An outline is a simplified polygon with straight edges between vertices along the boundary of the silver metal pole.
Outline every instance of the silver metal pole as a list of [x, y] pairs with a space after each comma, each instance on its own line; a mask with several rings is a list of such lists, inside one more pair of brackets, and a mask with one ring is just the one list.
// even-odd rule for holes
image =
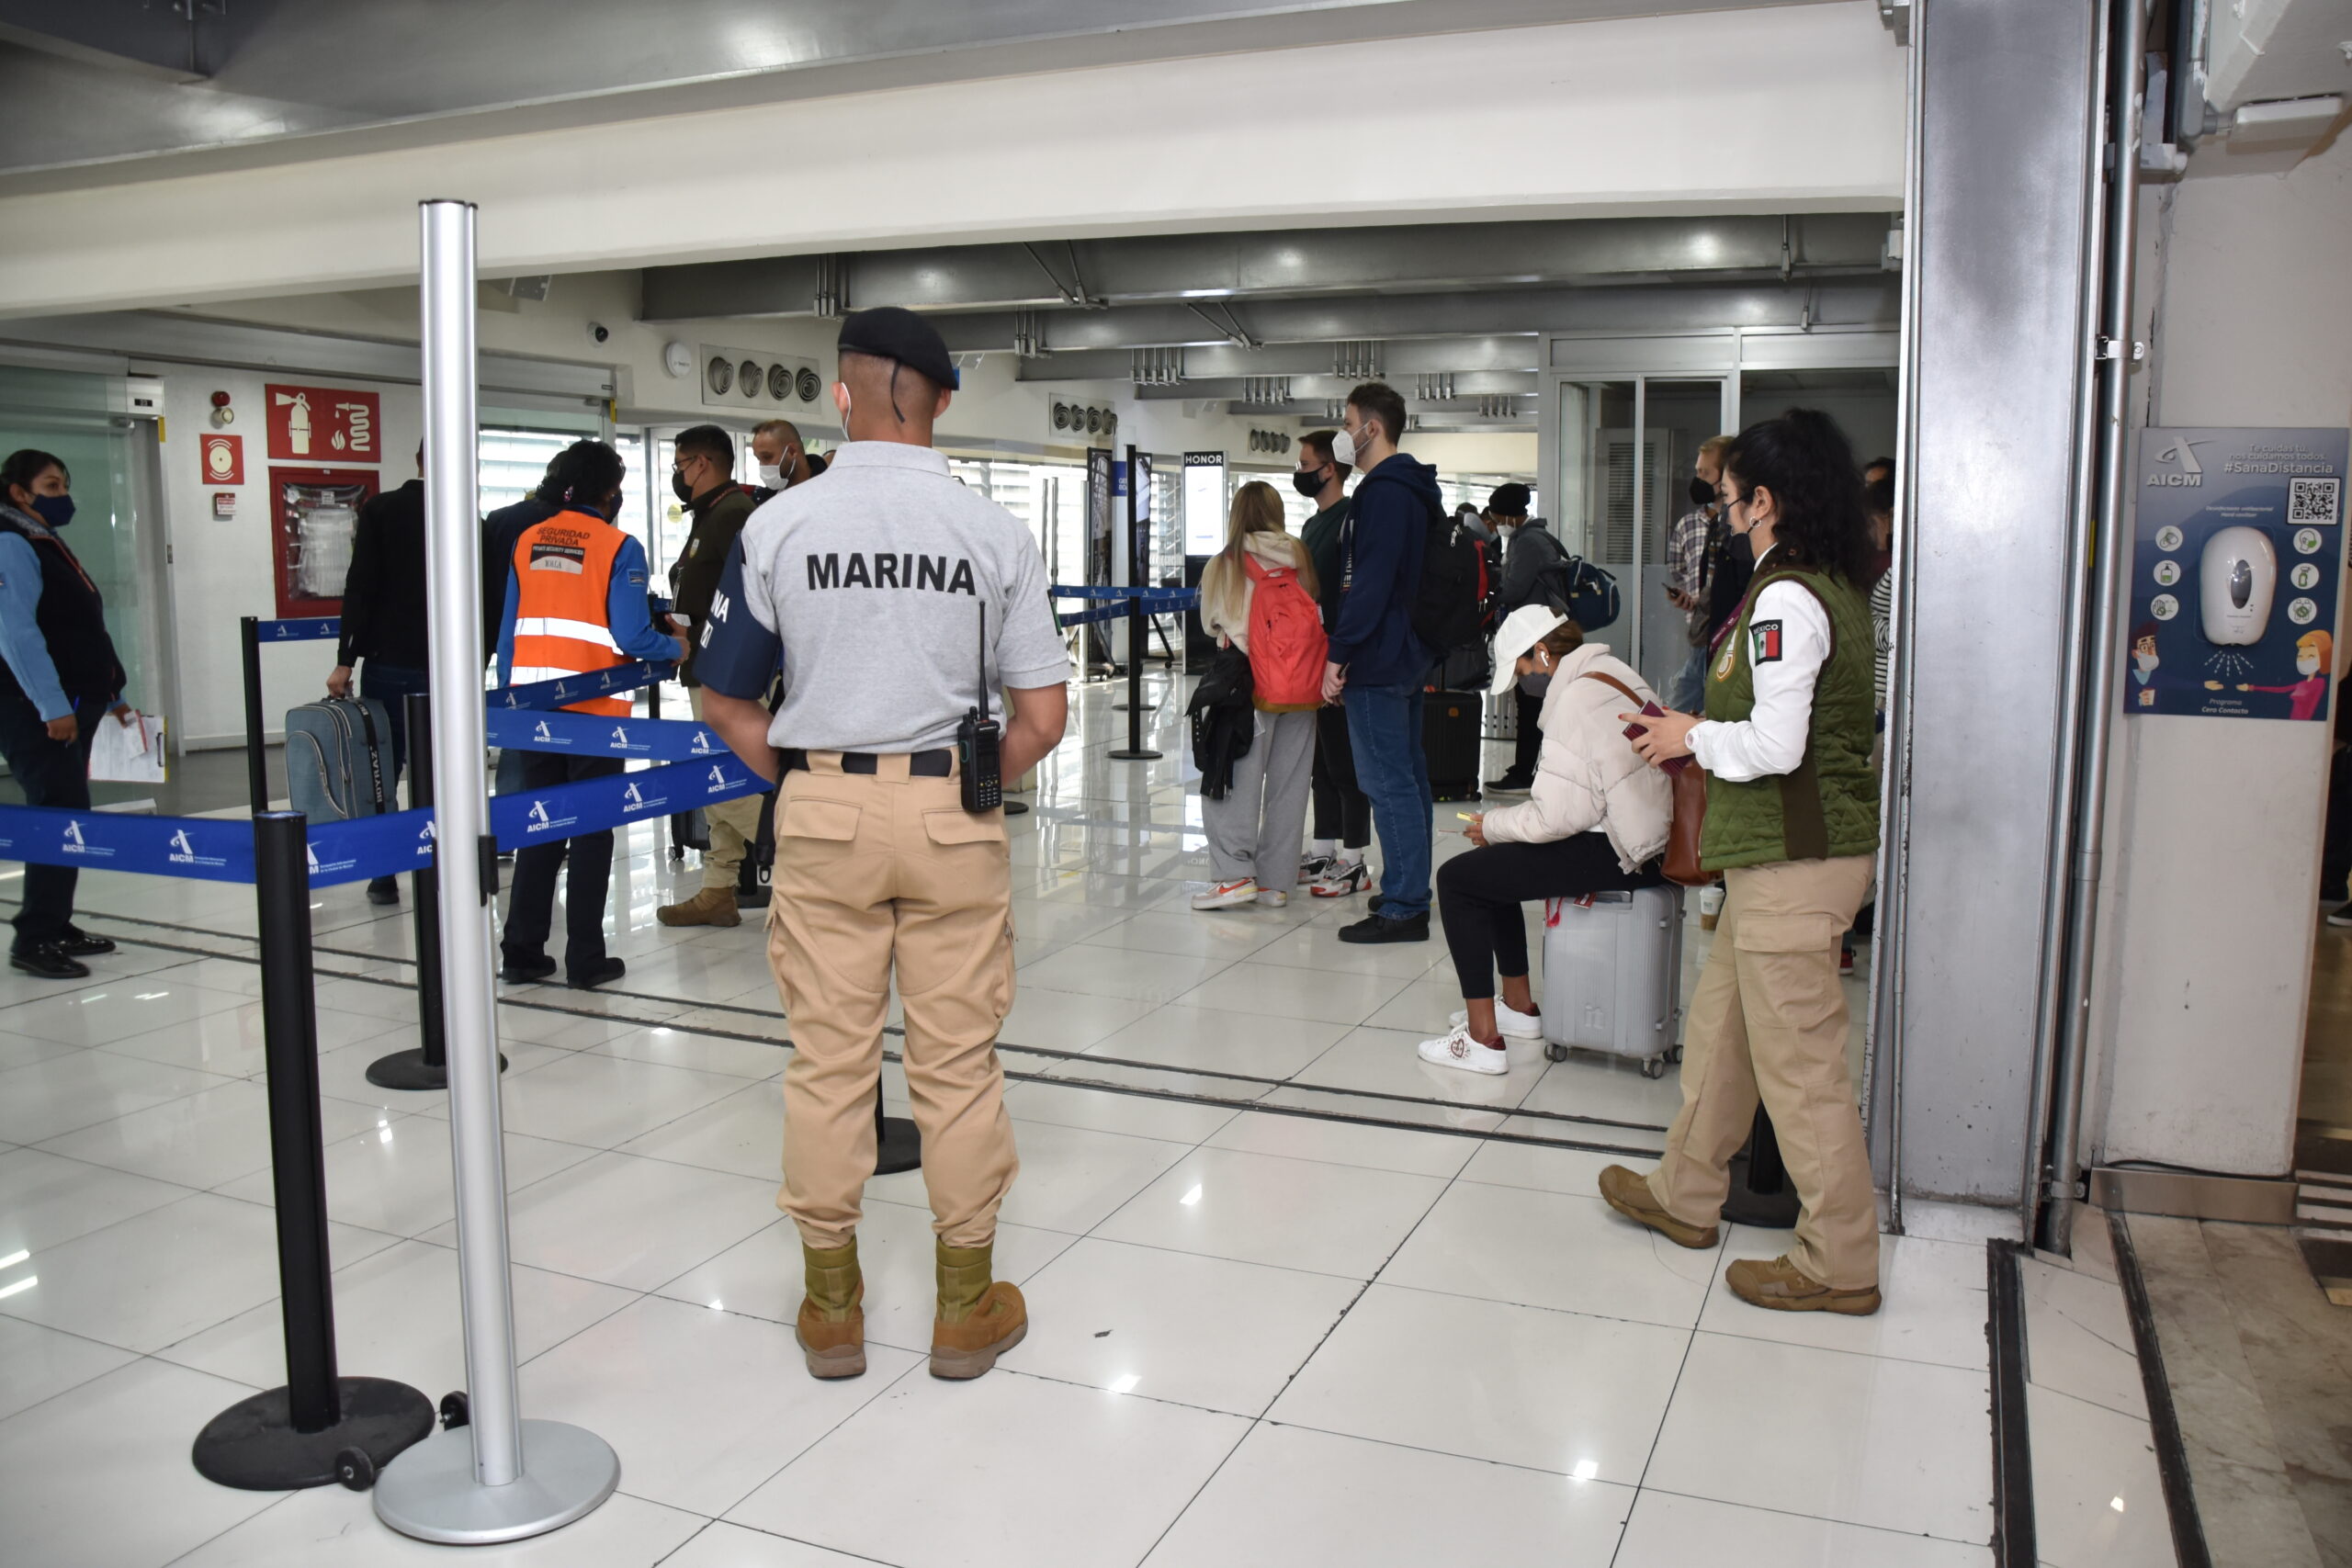
[[2122, 26], [2109, 59], [2108, 139], [2115, 158], [2109, 175], [2106, 314], [2101, 327], [2099, 579], [2088, 665], [2084, 761], [2077, 807], [2081, 821], [2068, 932], [2068, 1006], [2056, 1066], [2051, 1160], [2053, 1186], [2043, 1217], [2043, 1247], [2069, 1255], [2075, 1197], [2104, 830], [2104, 806], [2114, 716], [2119, 625], [2123, 603], [2128, 550], [2124, 536], [2129, 388], [2133, 318], [2145, 11], [2144, 0], [2121, 0]]
[[2078, 365], [2075, 470], [2070, 513], [2059, 714], [2059, 765], [2052, 777], [2041, 984], [2020, 1194], [2022, 1231], [2033, 1235], [2052, 1176], [2048, 1166], [2053, 1087], [2052, 1077], [2068, 1011], [2066, 975], [2073, 869], [2078, 842], [2075, 804], [2082, 771], [2085, 691], [2100, 520], [2098, 495], [2101, 429], [2095, 399], [2099, 378], [2098, 323], [2106, 266], [2107, 183], [2101, 168], [2107, 130], [2098, 107], [2104, 96], [2111, 39], [2112, 6], [2100, 6], [2087, 91], [2092, 101], [2085, 118], [2085, 171], [2081, 217], [2086, 240], [2078, 309], [2083, 339]]
[[1919, 265], [1920, 172], [1924, 119], [1923, 17], [1915, 17], [1907, 54], [1909, 120], [1906, 137], [1904, 268], [1901, 289], [1898, 408], [1901, 434], [1893, 534], [1894, 586], [1889, 627], [1894, 645], [1883, 765], [1881, 814], [1882, 840], [1871, 964], [1872, 1027], [1866, 1032], [1864, 1081], [1875, 1101], [1878, 1065], [1885, 1064], [1890, 1233], [1903, 1235], [1903, 1025], [1906, 920], [1912, 661], [1908, 631], [1916, 592], [1916, 516]]
[[515, 1370], [493, 980], [489, 840], [478, 546], [475, 209], [470, 203], [432, 199], [422, 205], [422, 310], [434, 771], [439, 908], [446, 946], [442, 985], [469, 1424], [439, 1432], [386, 1468], [374, 1494], [378, 1516], [392, 1528], [423, 1540], [479, 1545], [543, 1533], [588, 1513], [617, 1485], [618, 1460], [601, 1439], [574, 1427], [520, 1418]]

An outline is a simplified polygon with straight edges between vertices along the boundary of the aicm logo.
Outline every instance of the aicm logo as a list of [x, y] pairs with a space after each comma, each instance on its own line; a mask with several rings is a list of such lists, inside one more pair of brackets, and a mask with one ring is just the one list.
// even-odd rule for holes
[[534, 739], [541, 742], [553, 743], [558, 739], [550, 730], [545, 719], [535, 722]]
[[633, 782], [626, 785], [623, 792], [623, 805], [625, 814], [638, 812], [648, 808], [649, 804], [642, 795], [639, 784]]
[[611, 732], [610, 739], [611, 750], [626, 751], [643, 751], [650, 749], [646, 743], [631, 740], [624, 726], [616, 726]]
[[697, 729], [694, 734], [689, 751], [695, 756], [718, 755], [723, 748], [714, 744], [714, 734], [706, 728]]
[[414, 855], [418, 861], [429, 861], [434, 853], [436, 837], [435, 823], [429, 819], [420, 829], [414, 849]]
[[709, 770], [708, 782], [709, 785], [713, 790], [731, 788], [735, 782], [728, 777], [723, 765], [716, 764]]
[[2149, 488], [2202, 488], [2202, 469], [2194, 450], [2197, 446], [2211, 444], [2210, 440], [2201, 442], [2177, 439], [2155, 456], [2156, 464], [2175, 465], [2171, 468], [2152, 469], [2146, 476], [2145, 482]]
[[549, 813], [545, 801], [534, 800], [526, 815], [529, 832], [541, 832], [552, 825]]
[[167, 861], [171, 863], [194, 866], [221, 866], [226, 863], [223, 857], [202, 855], [198, 852], [186, 829], [175, 830], [168, 841]]

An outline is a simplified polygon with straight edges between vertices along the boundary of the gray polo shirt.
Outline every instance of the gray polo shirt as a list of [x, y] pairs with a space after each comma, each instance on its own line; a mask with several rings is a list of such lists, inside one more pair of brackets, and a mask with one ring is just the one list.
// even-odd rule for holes
[[[755, 511], [735, 543], [703, 632], [695, 673], [706, 686], [740, 698], [762, 696], [780, 658], [785, 695], [768, 733], [777, 747], [894, 753], [947, 747], [986, 682], [994, 714], [997, 691], [1059, 685], [1069, 678], [1069, 659], [1056, 623], [1042, 558], [1025, 525], [1001, 507], [954, 479], [944, 457], [929, 448], [886, 442], [855, 442], [838, 449], [821, 479], [780, 492]], [[986, 612], [986, 661], [982, 668], [981, 610]]]

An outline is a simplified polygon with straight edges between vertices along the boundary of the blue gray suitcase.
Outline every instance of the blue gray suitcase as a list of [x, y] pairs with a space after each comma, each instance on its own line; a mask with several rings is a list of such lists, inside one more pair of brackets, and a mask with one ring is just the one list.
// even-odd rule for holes
[[289, 709], [285, 719], [285, 748], [290, 807], [311, 821], [343, 821], [391, 810], [394, 781], [390, 753], [389, 713], [383, 704], [371, 700], [330, 698]]
[[1550, 899], [1546, 904], [1541, 1009], [1547, 1056], [1563, 1061], [1573, 1048], [1640, 1060], [1645, 1077], [1657, 1078], [1678, 1054], [1683, 889], [1669, 885], [1627, 892], [1599, 893], [1587, 899]]

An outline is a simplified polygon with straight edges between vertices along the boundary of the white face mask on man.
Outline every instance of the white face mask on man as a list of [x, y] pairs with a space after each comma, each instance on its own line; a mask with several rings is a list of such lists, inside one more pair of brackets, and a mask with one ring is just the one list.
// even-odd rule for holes
[[1356, 444], [1352, 436], [1343, 428], [1334, 433], [1332, 439], [1332, 453], [1334, 463], [1343, 467], [1352, 467], [1356, 464], [1358, 454]]
[[764, 488], [780, 491], [787, 488], [790, 482], [789, 470], [781, 465], [763, 463], [759, 465], [760, 484]]

